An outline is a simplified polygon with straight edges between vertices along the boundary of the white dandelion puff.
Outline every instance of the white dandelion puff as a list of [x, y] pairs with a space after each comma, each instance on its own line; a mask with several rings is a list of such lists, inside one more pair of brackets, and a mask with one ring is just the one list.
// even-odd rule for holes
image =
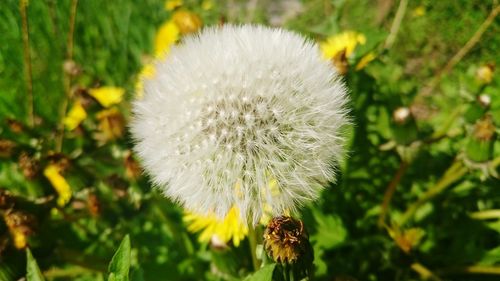
[[194, 36], [187, 37], [181, 45], [172, 48], [167, 58], [156, 62], [156, 76], [144, 82], [144, 98], [134, 101], [131, 131], [136, 142], [135, 149], [155, 184], [169, 197], [196, 213], [213, 213], [223, 218], [233, 206], [238, 206], [242, 219], [256, 223], [266, 209], [277, 215], [292, 211], [307, 201], [317, 198], [324, 184], [335, 179], [335, 167], [342, 157], [344, 139], [342, 131], [348, 122], [346, 115], [346, 88], [329, 63], [323, 60], [317, 45], [292, 32], [264, 27], [247, 25], [239, 26], [226, 25], [218, 28], [209, 28]]

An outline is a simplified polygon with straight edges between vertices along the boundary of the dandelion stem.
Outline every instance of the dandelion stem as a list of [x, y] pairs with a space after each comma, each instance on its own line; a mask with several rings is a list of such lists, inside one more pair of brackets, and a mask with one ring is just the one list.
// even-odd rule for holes
[[398, 32], [408, 4], [408, 0], [400, 0], [398, 8], [390, 30], [390, 32], [385, 42], [384, 47], [386, 49], [390, 49], [394, 43]]
[[390, 205], [391, 200], [395, 191], [397, 187], [408, 167], [408, 163], [404, 161], [402, 161], [396, 173], [391, 181], [387, 187], [387, 188], [384, 195], [383, 201], [381, 205], [381, 211], [379, 217], [378, 223], [379, 227], [383, 226], [384, 224], [386, 215]]
[[22, 38], [23, 42], [24, 62], [24, 70], [25, 78], [27, 93], [27, 104], [28, 124], [30, 127], [34, 127], [34, 102], [33, 93], [32, 72], [32, 68], [30, 52], [29, 29], [27, 12], [28, 0], [20, 0], [20, 10], [22, 22]]
[[412, 218], [415, 213], [423, 204], [432, 199], [454, 183], [467, 173], [467, 169], [460, 160], [455, 160], [454, 162], [437, 183], [421, 196], [417, 201], [410, 205], [403, 215], [400, 221], [400, 226], [403, 226], [408, 220]]
[[252, 261], [253, 266], [255, 271], [259, 269], [260, 268], [260, 264], [258, 259], [257, 258], [256, 250], [257, 248], [257, 239], [256, 230], [254, 226], [253, 225], [249, 225], [248, 227], [249, 231], [248, 234], [250, 250]]
[[[71, 86], [71, 77], [67, 72], [63, 70], [63, 77], [64, 89], [66, 96], [62, 103], [60, 112], [60, 116], [58, 129], [58, 133], [56, 137], [56, 151], [61, 152], [64, 136], [64, 120], [66, 115], [68, 104], [72, 97]], [[71, 61], [73, 57], [73, 48], [74, 44], [73, 42], [75, 25], [78, 0], [72, 0], [71, 4], [70, 19], [69, 30], [67, 40], [67, 46], [66, 61]]]
[[439, 83], [444, 75], [450, 72], [457, 63], [477, 44], [484, 33], [493, 22], [496, 17], [500, 12], [500, 5], [496, 4], [493, 8], [488, 16], [485, 20], [472, 36], [466, 43], [448, 62], [444, 67], [436, 72], [433, 77], [427, 85], [418, 93], [417, 97], [424, 97], [430, 95], [434, 89]]

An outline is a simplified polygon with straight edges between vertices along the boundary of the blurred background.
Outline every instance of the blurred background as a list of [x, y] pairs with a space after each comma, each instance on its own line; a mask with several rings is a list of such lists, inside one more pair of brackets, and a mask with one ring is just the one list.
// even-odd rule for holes
[[500, 61], [500, 5], [498, 0], [277, 0], [224, 1], [206, 0], [81, 1], [75, 0], [1, 0], [0, 8], [0, 281], [21, 280], [26, 274], [26, 248], [30, 248], [46, 280], [106, 280], [108, 264], [124, 236], [129, 233], [132, 246], [131, 280], [240, 280], [251, 271], [246, 239], [237, 247], [229, 240], [218, 246], [189, 231], [183, 210], [151, 188], [131, 150], [131, 141], [126, 129], [130, 114], [130, 101], [142, 95], [142, 81], [154, 75], [150, 64], [155, 58], [168, 56], [168, 48], [202, 27], [233, 23], [255, 23], [281, 27], [298, 32], [318, 43], [324, 56], [343, 76], [350, 90], [353, 125], [349, 131], [349, 157], [342, 165], [338, 181], [325, 189], [320, 200], [305, 207], [300, 214], [309, 232], [314, 251], [316, 280], [500, 280], [500, 145], [497, 139], [500, 121], [500, 80], [497, 67]]

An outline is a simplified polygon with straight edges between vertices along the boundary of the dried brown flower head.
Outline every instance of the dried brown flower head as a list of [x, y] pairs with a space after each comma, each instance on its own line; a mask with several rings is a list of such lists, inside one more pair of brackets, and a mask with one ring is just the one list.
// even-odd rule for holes
[[312, 250], [309, 242], [309, 238], [302, 221], [290, 217], [280, 216], [272, 219], [267, 226], [264, 233], [264, 247], [269, 256], [276, 262], [281, 263], [293, 264], [305, 259], [309, 258], [312, 263]]

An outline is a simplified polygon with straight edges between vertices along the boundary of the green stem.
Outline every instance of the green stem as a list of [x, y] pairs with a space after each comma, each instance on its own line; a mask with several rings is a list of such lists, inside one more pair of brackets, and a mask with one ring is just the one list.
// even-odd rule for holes
[[28, 1], [26, 0], [19, 0], [22, 23], [22, 34], [23, 46], [24, 60], [25, 78], [27, 93], [27, 97], [28, 101], [27, 103], [28, 123], [30, 127], [34, 127], [34, 102], [33, 93], [32, 72], [32, 68], [30, 52], [29, 28], [27, 11]]
[[403, 226], [408, 220], [412, 218], [415, 213], [423, 204], [432, 199], [454, 183], [467, 173], [467, 169], [460, 160], [455, 160], [454, 162], [438, 182], [420, 197], [417, 201], [410, 205], [403, 215], [400, 221], [400, 226]]
[[260, 263], [258, 259], [257, 258], [256, 252], [257, 244], [257, 239], [256, 230], [254, 226], [253, 225], [249, 225], [248, 227], [249, 231], [248, 234], [250, 250], [252, 261], [253, 266], [255, 271], [259, 269], [260, 267]]

